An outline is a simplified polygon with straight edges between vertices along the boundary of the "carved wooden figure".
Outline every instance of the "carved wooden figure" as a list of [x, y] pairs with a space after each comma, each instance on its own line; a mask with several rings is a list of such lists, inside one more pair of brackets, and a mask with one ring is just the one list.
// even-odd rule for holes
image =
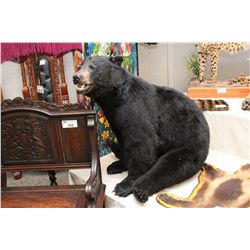
[[[28, 56], [24, 63], [26, 63], [25, 64], [27, 68], [27, 72], [29, 83], [29, 88], [30, 96], [32, 100], [38, 100], [37, 91], [37, 83], [35, 70], [34, 66], [35, 62], [35, 56], [33, 55], [29, 55], [31, 56]], [[25, 90], [25, 83], [27, 86], [27, 83], [25, 82], [23, 82], [24, 88], [24, 92]]]
[[20, 63], [21, 71], [23, 85], [23, 89], [22, 91], [24, 99], [28, 99], [30, 98], [30, 94], [29, 89], [27, 83], [25, 68], [24, 62], [22, 62]]
[[59, 58], [60, 71], [61, 79], [61, 87], [62, 99], [62, 103], [65, 104], [69, 103], [69, 97], [68, 93], [67, 84], [65, 79], [64, 64], [63, 58], [61, 55]]

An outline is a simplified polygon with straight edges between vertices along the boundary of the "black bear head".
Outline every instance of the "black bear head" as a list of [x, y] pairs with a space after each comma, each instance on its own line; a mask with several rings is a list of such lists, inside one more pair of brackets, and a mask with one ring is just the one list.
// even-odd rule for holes
[[112, 95], [119, 85], [120, 85], [125, 81], [127, 73], [121, 66], [123, 59], [121, 56], [111, 56], [107, 57], [103, 56], [94, 56], [86, 59], [84, 61], [79, 67], [79, 71], [75, 73], [73, 77], [73, 81], [75, 85], [77, 91], [95, 99], [96, 98], [103, 98]]

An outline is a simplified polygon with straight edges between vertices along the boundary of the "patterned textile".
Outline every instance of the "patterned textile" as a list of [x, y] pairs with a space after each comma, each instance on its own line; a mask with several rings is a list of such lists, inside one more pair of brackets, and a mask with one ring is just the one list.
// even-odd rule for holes
[[[83, 43], [83, 53], [75, 56], [82, 57], [82, 61], [87, 56], [97, 56], [95, 55], [103, 56], [114, 55], [112, 54], [119, 55], [123, 55], [123, 62], [122, 67], [123, 67], [132, 74], [138, 75], [137, 48], [136, 43]], [[97, 129], [98, 137], [99, 153], [101, 157], [111, 152], [110, 148], [107, 145], [106, 140], [116, 140], [115, 136], [111, 129], [109, 124], [100, 107], [97, 103], [94, 103], [93, 106], [96, 111], [97, 115], [96, 120], [97, 118]], [[82, 103], [86, 109], [90, 109], [92, 105], [91, 100], [87, 97], [78, 95], [78, 101]], [[73, 60], [76, 62], [76, 59]]]
[[241, 108], [243, 109], [241, 110], [246, 110], [250, 111], [250, 94], [249, 94], [242, 103]]

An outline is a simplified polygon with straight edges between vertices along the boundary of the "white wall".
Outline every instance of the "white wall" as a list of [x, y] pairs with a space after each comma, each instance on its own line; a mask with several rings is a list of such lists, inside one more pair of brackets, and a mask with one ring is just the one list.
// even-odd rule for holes
[[148, 45], [146, 44], [138, 44], [138, 54], [139, 76], [143, 78], [145, 80], [158, 85], [166, 85], [168, 81], [168, 55], [167, 44]]
[[193, 77], [192, 73], [185, 68], [185, 57], [194, 50], [194, 44], [190, 43], [159, 43], [155, 45], [138, 44], [139, 71], [139, 76], [148, 81], [155, 84], [160, 85], [172, 87], [184, 92], [187, 88], [189, 80]]
[[185, 61], [187, 56], [189, 56], [191, 52], [195, 51], [194, 43], [170, 43], [166, 46], [168, 46], [169, 68], [168, 73], [169, 71], [169, 86], [179, 90], [186, 93], [190, 79], [194, 77], [193, 73], [186, 69]]
[[194, 50], [194, 44], [170, 43], [159, 43], [156, 45], [152, 45], [138, 44], [139, 71], [139, 76], [148, 81], [155, 84], [160, 85], [172, 87], [177, 89], [181, 91], [186, 91], [187, 89], [188, 82], [193, 76], [185, 67], [185, 58], [190, 52]]
[[71, 103], [73, 103], [77, 102], [77, 97], [75, 88], [73, 82], [72, 77], [74, 73], [73, 58], [73, 53], [71, 52], [66, 54], [63, 57], [64, 62], [65, 76], [66, 81], [68, 88], [69, 99]]
[[[187, 87], [190, 80], [194, 75], [185, 68], [185, 58], [189, 56], [191, 52], [196, 52], [194, 43], [159, 43], [156, 45], [152, 45], [138, 44], [139, 72], [139, 76], [150, 82], [155, 84], [169, 86], [184, 92], [187, 91]], [[239, 76], [242, 73], [246, 75], [250, 75], [250, 61], [246, 60], [250, 57], [250, 50], [246, 50], [234, 55], [230, 55], [221, 53], [219, 58], [218, 71], [218, 79], [223, 80]], [[207, 70], [207, 77], [209, 77], [210, 65], [208, 59]]]
[[23, 96], [22, 93], [22, 86], [23, 88], [21, 73], [20, 65], [17, 63], [10, 62], [6, 62], [0, 65], [1, 69], [1, 85], [3, 93], [4, 98], [7, 99], [7, 98], [12, 99], [18, 96]]

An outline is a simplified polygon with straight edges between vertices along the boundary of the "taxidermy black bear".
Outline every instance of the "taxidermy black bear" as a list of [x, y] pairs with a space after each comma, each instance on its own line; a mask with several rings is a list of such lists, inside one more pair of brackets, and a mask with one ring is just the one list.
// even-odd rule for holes
[[107, 169], [108, 174], [113, 174], [128, 170], [128, 176], [115, 186], [114, 193], [119, 196], [126, 197], [132, 193], [140, 202], [146, 202], [149, 196], [163, 189], [186, 180], [195, 174], [201, 169], [208, 154], [209, 146], [209, 130], [208, 125], [202, 112], [194, 102], [183, 94], [174, 89], [166, 87], [162, 87], [151, 84], [138, 77], [133, 76], [121, 67], [122, 61], [122, 57], [118, 56], [108, 57], [97, 56], [86, 59], [80, 66], [79, 71], [72, 77], [77, 90], [94, 99], [101, 107], [110, 124], [111, 127], [117, 138], [118, 143], [110, 146], [119, 160], [111, 164]]

